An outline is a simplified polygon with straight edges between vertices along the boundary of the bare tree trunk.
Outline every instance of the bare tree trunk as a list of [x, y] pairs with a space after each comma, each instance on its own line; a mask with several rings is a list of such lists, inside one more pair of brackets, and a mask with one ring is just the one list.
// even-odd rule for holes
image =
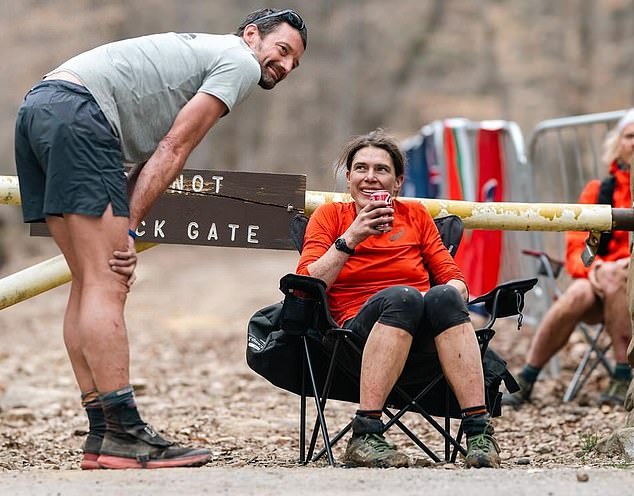
[[393, 79], [394, 84], [403, 86], [407, 84], [412, 76], [414, 66], [413, 61], [420, 57], [425, 53], [429, 41], [433, 36], [442, 26], [446, 12], [446, 7], [447, 3], [443, 0], [432, 0], [428, 17], [421, 22], [421, 28], [416, 36], [412, 40], [402, 59], [401, 67], [395, 71]]
[[496, 96], [500, 104], [499, 110], [501, 118], [510, 118], [509, 112], [511, 105], [511, 99], [508, 87], [503, 80], [497, 56], [498, 43], [499, 43], [495, 26], [490, 20], [489, 15], [489, 8], [490, 0], [480, 0], [479, 4], [482, 22], [483, 36], [483, 49], [481, 58], [480, 73], [481, 82], [480, 91], [484, 94], [492, 94]]

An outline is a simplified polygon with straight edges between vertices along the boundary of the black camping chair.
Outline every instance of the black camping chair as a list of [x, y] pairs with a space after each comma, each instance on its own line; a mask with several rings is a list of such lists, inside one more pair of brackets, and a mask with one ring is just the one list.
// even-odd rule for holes
[[[351, 331], [339, 327], [329, 314], [325, 284], [320, 279], [294, 274], [288, 274], [280, 280], [280, 288], [284, 295], [284, 301], [261, 310], [251, 318], [248, 328], [247, 362], [252, 369], [278, 387], [300, 395], [300, 463], [319, 460], [325, 454], [330, 464], [334, 465], [333, 447], [351, 428], [351, 421], [333, 437], [329, 434], [324, 410], [328, 399], [359, 403], [359, 370], [352, 370], [341, 359], [342, 346], [347, 346], [360, 356], [362, 352], [362, 345]], [[405, 412], [412, 411], [423, 416], [445, 440], [444, 460], [454, 462], [458, 453], [467, 454], [461, 443], [462, 425], [454, 437], [451, 433], [451, 419], [460, 419], [460, 408], [443, 375], [439, 374], [430, 382], [415, 384], [402, 384], [398, 382], [389, 395], [383, 410], [389, 419], [385, 426], [386, 430], [395, 425], [400, 429], [436, 463], [441, 458], [413, 433], [401, 420]], [[492, 327], [497, 318], [518, 315], [520, 325], [525, 293], [535, 285], [536, 278], [504, 283], [470, 303], [483, 303], [491, 317], [484, 327], [476, 331], [484, 366], [487, 406], [493, 417], [501, 414], [501, 398], [500, 385], [503, 380], [507, 389], [517, 391], [517, 384], [506, 368], [506, 363], [487, 346], [495, 333]], [[435, 220], [443, 241], [453, 257], [457, 249], [463, 232], [462, 220], [455, 215]], [[306, 453], [306, 399], [309, 395], [314, 398], [317, 415], [312, 431], [308, 453]], [[297, 251], [301, 251], [307, 219], [297, 215], [290, 226]], [[319, 452], [314, 453], [320, 432], [324, 446]], [[444, 417], [444, 426], [440, 425], [433, 417]]]

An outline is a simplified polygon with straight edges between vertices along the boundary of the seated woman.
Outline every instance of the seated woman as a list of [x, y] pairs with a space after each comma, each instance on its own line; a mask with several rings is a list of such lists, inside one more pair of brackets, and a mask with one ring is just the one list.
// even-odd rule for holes
[[[357, 334], [365, 342], [361, 363], [360, 404], [353, 422], [353, 434], [347, 446], [344, 461], [349, 466], [399, 467], [408, 465], [408, 458], [383, 437], [382, 409], [390, 392], [404, 370], [422, 380], [431, 379], [442, 370], [462, 409], [464, 431], [467, 437], [466, 467], [500, 467], [499, 451], [484, 401], [484, 382], [479, 348], [465, 303], [468, 294], [462, 273], [443, 244], [430, 214], [420, 202], [380, 201], [370, 199], [373, 192], [383, 190], [395, 197], [404, 179], [404, 157], [394, 140], [379, 129], [348, 142], [337, 166], [344, 169], [352, 202], [336, 202], [322, 205], [311, 215], [297, 272], [319, 278], [326, 282], [330, 308], [335, 321]], [[411, 351], [424, 354], [426, 360], [418, 361], [419, 367], [404, 367]], [[438, 284], [430, 288], [430, 277]]]
[[[531, 342], [524, 366], [518, 375], [519, 391], [511, 395], [507, 394], [502, 398], [502, 404], [518, 408], [530, 401], [533, 388], [542, 369], [568, 342], [577, 325], [581, 322], [591, 325], [604, 323], [606, 333], [611, 338], [616, 364], [608, 386], [599, 399], [600, 404], [623, 405], [632, 376], [627, 354], [628, 344], [632, 337], [632, 321], [628, 307], [627, 282], [630, 260], [630, 241], [628, 231], [613, 231], [604, 245], [603, 236], [594, 263], [588, 268], [582, 262], [581, 255], [584, 250], [587, 233], [578, 231], [566, 232], [566, 269], [573, 281], [548, 310], [539, 325]], [[605, 199], [606, 182], [593, 178], [585, 186], [577, 203], [588, 204], [610, 204], [617, 208], [630, 208], [633, 199], [630, 190], [630, 166], [634, 153], [634, 109], [630, 109], [607, 135], [603, 142], [604, 154], [602, 158], [613, 186], [607, 188], [608, 194]]]

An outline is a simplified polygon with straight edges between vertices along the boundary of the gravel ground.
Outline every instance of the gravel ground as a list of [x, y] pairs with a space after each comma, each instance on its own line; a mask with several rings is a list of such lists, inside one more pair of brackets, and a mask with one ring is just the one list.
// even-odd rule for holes
[[[155, 428], [182, 443], [211, 446], [214, 458], [207, 469], [244, 468], [270, 469], [297, 467], [298, 397], [277, 389], [248, 369], [244, 358], [246, 322], [255, 310], [281, 299], [277, 286], [280, 276], [293, 269], [298, 256], [291, 252], [284, 252], [196, 247], [160, 246], [141, 255], [138, 281], [130, 296], [127, 315], [132, 353], [132, 377], [142, 414]], [[0, 356], [0, 472], [27, 471], [34, 475], [45, 471], [78, 469], [81, 446], [87, 427], [61, 339], [61, 320], [68, 287], [61, 287], [0, 312], [3, 345]], [[506, 409], [495, 425], [505, 468], [525, 471], [555, 468], [576, 470], [627, 466], [622, 459], [599, 457], [591, 450], [598, 440], [625, 424], [625, 411], [621, 408], [599, 408], [595, 401], [608, 379], [597, 372], [576, 401], [564, 405], [560, 400], [582, 346], [572, 342], [561, 356], [561, 376], [538, 381], [534, 403], [518, 411]], [[532, 330], [525, 326], [519, 333], [512, 322], [502, 322], [492, 345], [515, 367], [519, 367], [527, 348]], [[12, 256], [4, 275], [57, 253], [46, 241], [37, 240], [37, 250], [27, 249], [19, 256]], [[420, 468], [428, 465], [426, 456], [399, 434], [392, 437]], [[331, 426], [347, 421], [354, 411], [355, 405], [333, 402]], [[424, 439], [441, 453], [443, 443], [423, 425], [419, 425]], [[459, 469], [460, 464], [431, 467], [446, 470]], [[414, 415], [407, 421], [419, 423]]]

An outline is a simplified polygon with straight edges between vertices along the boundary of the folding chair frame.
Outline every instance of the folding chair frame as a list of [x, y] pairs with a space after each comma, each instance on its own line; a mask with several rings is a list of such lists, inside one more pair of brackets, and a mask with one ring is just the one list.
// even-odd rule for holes
[[[289, 274], [280, 280], [280, 288], [288, 298], [297, 299], [297, 294], [310, 296], [316, 302], [315, 306], [317, 314], [310, 314], [310, 322], [305, 322], [306, 329], [317, 324], [328, 337], [334, 337], [334, 342], [326, 376], [322, 390], [318, 390], [308, 343], [306, 330], [301, 335], [304, 345], [302, 383], [300, 398], [300, 454], [299, 461], [304, 464], [318, 460], [326, 454], [330, 466], [335, 464], [332, 448], [351, 428], [352, 421], [331, 438], [329, 434], [325, 417], [325, 408], [335, 376], [335, 369], [345, 371], [343, 367], [336, 367], [341, 344], [349, 346], [361, 357], [362, 351], [351, 331], [338, 327], [330, 315], [327, 307], [325, 289], [322, 281], [310, 277], [293, 274]], [[458, 452], [466, 456], [466, 451], [461, 444], [463, 431], [461, 422], [455, 438], [451, 434], [451, 418], [458, 418], [459, 412], [451, 412], [449, 404], [452, 393], [448, 385], [445, 388], [445, 427], [441, 426], [420, 402], [444, 377], [441, 372], [417, 394], [413, 397], [398, 384], [393, 388], [391, 395], [399, 398], [403, 406], [394, 414], [387, 405], [382, 409], [389, 419], [385, 426], [386, 431], [395, 424], [422, 450], [435, 462], [441, 462], [440, 457], [399, 420], [408, 411], [413, 411], [423, 416], [433, 428], [443, 436], [445, 444], [444, 460], [455, 462]], [[484, 303], [491, 316], [485, 327], [476, 331], [483, 361], [489, 342], [496, 333], [492, 328], [497, 318], [518, 315], [520, 324], [524, 293], [532, 288], [538, 279], [528, 279], [503, 283], [486, 295], [476, 299], [471, 303]], [[313, 427], [308, 452], [306, 452], [306, 397], [310, 392], [314, 396], [317, 414]], [[324, 446], [320, 451], [314, 454], [320, 431]], [[290, 317], [292, 334], [296, 333], [298, 325], [296, 317]], [[310, 379], [310, 388], [307, 392], [306, 383]]]
[[588, 345], [588, 347], [584, 353], [563, 396], [563, 401], [568, 402], [573, 400], [596, 368], [601, 363], [610, 376], [613, 376], [614, 368], [607, 360], [606, 355], [611, 346], [611, 342], [600, 348], [598, 342], [604, 330], [604, 324], [599, 324], [593, 328], [581, 322], [577, 327], [581, 330]]
[[[597, 366], [601, 364], [611, 377], [614, 369], [605, 355], [611, 346], [611, 342], [600, 348], [599, 340], [604, 330], [604, 324], [593, 326], [580, 322], [575, 328], [580, 330], [588, 346], [575, 370], [573, 376], [564, 393], [563, 401], [568, 402], [574, 399]], [[556, 281], [560, 274], [563, 267], [563, 262], [552, 258], [543, 251], [527, 250], [522, 250], [523, 254], [533, 257], [539, 261], [537, 275], [545, 278], [546, 289], [548, 294], [552, 294], [555, 299], [561, 296], [562, 292], [557, 286]]]

